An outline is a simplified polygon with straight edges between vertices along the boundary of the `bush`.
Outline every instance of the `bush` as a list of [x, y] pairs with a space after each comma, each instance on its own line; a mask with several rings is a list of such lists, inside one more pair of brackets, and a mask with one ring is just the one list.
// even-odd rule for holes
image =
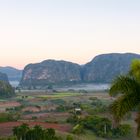
[[78, 123], [75, 127], [74, 125], [72, 132], [75, 134], [80, 134], [84, 132], [84, 130], [83, 125], [79, 124]]
[[2, 122], [15, 121], [16, 119], [16, 114], [14, 115], [15, 114], [5, 113], [0, 113], [0, 122]]
[[30, 128], [28, 124], [23, 124], [20, 126], [15, 126], [13, 129], [13, 135], [16, 136], [17, 139], [20, 140], [28, 140], [26, 139], [31, 140], [62, 140], [62, 138], [61, 137], [57, 137], [54, 129], [50, 128], [46, 129], [43, 129], [41, 126], [37, 125], [32, 128]]
[[66, 140], [73, 140], [73, 137], [71, 135], [67, 135]]
[[79, 123], [81, 120], [81, 118], [80, 117], [76, 115], [71, 115], [73, 116], [70, 116], [67, 120], [68, 123], [75, 124]]
[[91, 117], [86, 117], [82, 122], [82, 123], [84, 127], [85, 128], [93, 131], [97, 136], [101, 137], [105, 137], [112, 138], [110, 137], [117, 138], [124, 137], [129, 135], [130, 133], [131, 135], [131, 129], [130, 125], [126, 124], [120, 125], [118, 128], [112, 129], [112, 125], [111, 121], [107, 118], [100, 117], [96, 116], [89, 116]]
[[113, 136], [117, 138], [120, 137], [129, 136], [127, 135], [131, 134], [131, 129], [130, 125], [126, 124], [122, 124], [124, 125], [120, 125], [119, 127], [112, 130], [113, 134]]
[[109, 134], [110, 136], [111, 128], [111, 122], [108, 118], [104, 118], [96, 116], [91, 116], [93, 117], [88, 117], [83, 120], [83, 122], [82, 122], [85, 128], [93, 131], [97, 136], [104, 137], [108, 137]]
[[17, 140], [17, 138], [15, 137], [3, 137], [5, 138], [0, 138], [0, 140]]

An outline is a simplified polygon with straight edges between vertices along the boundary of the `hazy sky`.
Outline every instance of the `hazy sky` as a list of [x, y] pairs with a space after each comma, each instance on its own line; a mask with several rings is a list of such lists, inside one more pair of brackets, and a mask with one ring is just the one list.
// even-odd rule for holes
[[46, 59], [55, 59], [59, 60], [61, 59], [78, 63], [83, 64], [91, 60], [95, 55], [103, 53], [120, 52], [129, 52], [140, 53], [140, 0], [0, 0], [0, 66], [5, 66], [10, 65], [19, 68], [23, 68], [26, 64], [30, 63], [39, 62]]

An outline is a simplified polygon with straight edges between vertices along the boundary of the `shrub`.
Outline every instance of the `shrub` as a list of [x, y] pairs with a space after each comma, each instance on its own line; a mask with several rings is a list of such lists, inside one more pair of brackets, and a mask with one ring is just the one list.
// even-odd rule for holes
[[127, 135], [131, 134], [131, 129], [130, 125], [126, 124], [122, 124], [124, 125], [121, 125], [118, 127], [112, 130], [113, 134], [113, 136], [117, 138], [120, 137], [129, 136]]
[[93, 117], [88, 117], [84, 119], [82, 123], [86, 129], [89, 129], [93, 131], [97, 136], [104, 137], [108, 137], [109, 134], [110, 136], [111, 128], [111, 122], [108, 118], [104, 118], [96, 116], [91, 116]]
[[66, 140], [73, 140], [73, 137], [71, 135], [67, 135]]
[[81, 121], [79, 117], [77, 115], [73, 115], [71, 116], [67, 119], [67, 121], [68, 123], [75, 124], [79, 123]]
[[74, 125], [72, 132], [75, 134], [79, 134], [84, 132], [84, 130], [83, 125], [79, 124], [78, 123], [75, 127]]
[[0, 113], [0, 122], [4, 122], [13, 121], [16, 119], [16, 115], [8, 113]]

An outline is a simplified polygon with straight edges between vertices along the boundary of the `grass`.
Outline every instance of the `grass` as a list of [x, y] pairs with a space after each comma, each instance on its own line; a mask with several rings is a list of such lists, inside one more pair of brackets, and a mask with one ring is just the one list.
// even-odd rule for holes
[[85, 131], [83, 134], [75, 135], [71, 133], [69, 133], [57, 131], [56, 132], [57, 135], [62, 137], [64, 139], [62, 140], [66, 140], [66, 136], [69, 135], [71, 135], [72, 136], [74, 140], [138, 140], [140, 139], [136, 138], [134, 134], [130, 134], [129, 136], [120, 138], [115, 138], [117, 139], [113, 138], [105, 138], [97, 137], [92, 131], [86, 130]]
[[5, 99], [0, 99], [0, 102], [4, 102], [8, 100]]
[[28, 100], [29, 99], [33, 99], [35, 97], [31, 96], [27, 96], [27, 98], [23, 98], [24, 95], [17, 95], [15, 99], [24, 99]]
[[76, 135], [69, 133], [62, 132], [58, 131], [60, 132], [57, 131], [57, 135], [63, 137], [64, 139], [65, 140], [67, 135], [71, 135], [72, 136], [74, 140], [107, 140], [103, 138], [96, 137], [93, 132], [89, 131], [86, 130], [83, 134]]
[[40, 95], [37, 97], [42, 98], [61, 98], [66, 97], [79, 96], [83, 94], [80, 93], [52, 93], [54, 94], [44, 95]]

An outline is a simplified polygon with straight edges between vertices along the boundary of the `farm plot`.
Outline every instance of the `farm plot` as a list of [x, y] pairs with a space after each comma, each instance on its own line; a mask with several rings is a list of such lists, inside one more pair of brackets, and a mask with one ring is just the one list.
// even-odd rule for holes
[[83, 94], [80, 93], [54, 93], [46, 95], [40, 95], [36, 97], [47, 99], [56, 98], [62, 98], [66, 97], [79, 96]]
[[[72, 129], [71, 125], [67, 124], [60, 124], [52, 123], [38, 122], [24, 122], [25, 123], [26, 123], [30, 126], [32, 127], [36, 125], [39, 125], [43, 127], [44, 128], [51, 128], [64, 132], [68, 132]], [[22, 124], [23, 122], [5, 122], [7, 123], [0, 123], [0, 135], [4, 136], [8, 136], [12, 135], [12, 130], [14, 126], [18, 126]]]

